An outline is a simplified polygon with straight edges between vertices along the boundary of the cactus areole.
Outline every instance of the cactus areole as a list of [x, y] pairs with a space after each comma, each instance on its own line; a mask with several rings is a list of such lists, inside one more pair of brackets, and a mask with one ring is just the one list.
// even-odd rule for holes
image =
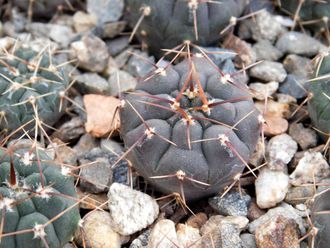
[[245, 84], [240, 82], [230, 59], [224, 59], [221, 64], [221, 72], [216, 66], [199, 54], [197, 54], [175, 66], [160, 67], [147, 77], [139, 82], [135, 91], [124, 96], [121, 112], [121, 131], [125, 146], [130, 150], [129, 157], [139, 174], [161, 191], [168, 194], [176, 192], [189, 201], [209, 196], [222, 190], [234, 180], [239, 178], [251, 154], [254, 150], [259, 136], [259, 114], [255, 107]]

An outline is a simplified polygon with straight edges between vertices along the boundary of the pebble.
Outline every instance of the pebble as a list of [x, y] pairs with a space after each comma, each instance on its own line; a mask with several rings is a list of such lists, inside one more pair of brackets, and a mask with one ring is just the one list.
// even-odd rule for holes
[[114, 58], [116, 64], [118, 68], [122, 69], [126, 64], [128, 61], [128, 60], [132, 55], [133, 51], [134, 51], [132, 47], [128, 47], [127, 49], [123, 51]]
[[129, 37], [123, 36], [124, 37], [120, 37], [113, 39], [112, 39], [106, 42], [108, 49], [110, 55], [112, 56], [116, 56], [122, 52], [122, 51], [128, 47], [129, 43]]
[[268, 61], [263, 61], [263, 62], [254, 66], [250, 69], [250, 75], [255, 78], [262, 80], [266, 82], [276, 81], [277, 82], [282, 82], [286, 79], [287, 74], [282, 64], [278, 62]]
[[305, 128], [303, 124], [301, 123], [292, 123], [290, 126], [289, 131], [289, 135], [298, 143], [302, 150], [305, 150], [309, 148], [315, 147], [317, 144], [318, 139], [316, 131], [310, 128]]
[[305, 86], [306, 82], [306, 79], [301, 77], [302, 76], [297, 76], [292, 74], [288, 74], [284, 82], [280, 85], [279, 92], [293, 96], [294, 98], [299, 99], [306, 97], [308, 92]]
[[216, 232], [218, 227], [223, 223], [228, 224], [234, 225], [237, 230], [241, 231], [245, 229], [248, 225], [249, 221], [246, 217], [242, 216], [229, 216], [225, 217], [220, 215], [212, 215], [207, 221], [200, 229], [200, 233], [204, 236], [213, 232]]
[[297, 225], [294, 220], [283, 217], [283, 216], [279, 215], [274, 218], [269, 220], [258, 227], [255, 232], [256, 241], [258, 248], [300, 248], [299, 236], [299, 232], [297, 229]]
[[261, 60], [276, 61], [282, 57], [283, 55], [283, 53], [278, 49], [268, 40], [261, 40], [259, 41], [253, 45], [253, 51], [255, 52], [256, 58], [257, 61]]
[[88, 14], [82, 11], [77, 11], [73, 16], [73, 24], [74, 28], [77, 33], [86, 32], [90, 30], [96, 26], [97, 24], [97, 17], [93, 15]]
[[267, 168], [262, 168], [255, 182], [255, 186], [257, 203], [258, 207], [262, 208], [262, 209], [274, 207], [284, 199], [287, 192], [289, 188], [289, 179], [288, 175], [281, 171], [273, 171]]
[[199, 213], [198, 213], [189, 217], [186, 223], [188, 225], [194, 228], [200, 229], [206, 222], [208, 219], [207, 215], [205, 213], [201, 212]]
[[269, 136], [270, 137], [282, 134], [286, 132], [289, 126], [288, 121], [285, 119], [281, 117], [276, 116], [272, 116], [268, 114], [264, 115], [264, 117], [266, 122], [266, 126], [264, 128], [264, 132], [265, 136]]
[[265, 155], [265, 146], [267, 141], [265, 140], [263, 141], [260, 137], [259, 139], [256, 146], [254, 153], [250, 156], [249, 163], [250, 164], [254, 166], [254, 167], [258, 167], [263, 162]]
[[257, 248], [256, 239], [255, 241], [255, 236], [252, 234], [248, 233], [244, 233], [240, 235], [240, 237], [243, 243], [243, 247], [246, 248]]
[[276, 96], [275, 94], [278, 103], [286, 104], [290, 104], [297, 103], [297, 99], [290, 95], [281, 93], [276, 93]]
[[56, 161], [61, 164], [77, 165], [77, 155], [74, 150], [65, 143], [59, 139], [58, 138], [54, 138], [52, 141], [52, 143], [48, 145], [48, 149], [47, 147], [48, 152], [53, 152], [54, 154], [55, 155], [50, 157], [55, 157], [55, 161]]
[[154, 227], [153, 228], [149, 237], [149, 239], [148, 248], [177, 248], [178, 246], [178, 239], [175, 228], [175, 223], [172, 221], [167, 219], [163, 219], [163, 220], [158, 221]]
[[298, 76], [301, 78], [310, 79], [313, 73], [313, 68], [312, 61], [308, 58], [294, 54], [290, 54], [288, 55], [287, 55], [283, 62], [284, 67], [287, 72], [294, 75]]
[[276, 47], [284, 53], [288, 53], [309, 56], [313, 56], [317, 54], [321, 50], [322, 46], [322, 44], [317, 40], [309, 35], [299, 32], [294, 31], [290, 31], [290, 32], [283, 33], [279, 38], [276, 43]]
[[83, 120], [79, 117], [73, 117], [72, 119], [62, 124], [51, 136], [53, 138], [57, 138], [63, 141], [64, 142], [68, 142], [73, 141], [77, 139], [82, 135], [85, 133], [85, 129]]
[[306, 151], [308, 152], [305, 152], [303, 157], [299, 162], [296, 168], [290, 176], [290, 181], [293, 185], [297, 186], [308, 183], [317, 183], [321, 181], [321, 179], [325, 178], [330, 176], [330, 170], [329, 165], [323, 156], [320, 152], [312, 152]]
[[110, 224], [111, 220], [110, 214], [108, 212], [96, 210], [90, 212], [84, 217], [82, 227], [83, 233], [82, 237], [78, 238], [79, 244], [83, 245], [83, 238], [87, 248], [120, 248], [122, 243], [121, 236], [112, 229]]
[[233, 190], [225, 194], [221, 199], [221, 196], [216, 196], [209, 199], [208, 201], [211, 207], [218, 213], [223, 215], [236, 216], [247, 216], [248, 212], [248, 206], [251, 200], [251, 197], [244, 193], [241, 198], [241, 196], [240, 192], [234, 191]]
[[268, 168], [275, 170], [283, 170], [289, 162], [290, 162], [294, 155], [297, 151], [298, 147], [297, 143], [292, 137], [285, 133], [280, 135], [275, 136], [270, 139], [266, 149], [268, 160]]
[[133, 240], [129, 247], [130, 248], [148, 248], [148, 242], [151, 231], [152, 230], [148, 229], [147, 230], [140, 234], [137, 238]]
[[191, 227], [191, 226], [179, 223], [176, 227], [176, 231], [178, 243], [179, 248], [180, 247], [188, 247], [203, 248], [202, 244], [201, 243], [201, 237], [199, 233], [199, 229]]
[[273, 95], [277, 90], [279, 86], [279, 83], [277, 82], [262, 83], [256, 82], [258, 83], [253, 83], [249, 84], [249, 87], [252, 92], [253, 92], [254, 98], [256, 98], [258, 100], [264, 100], [269, 97]]
[[[110, 76], [108, 80], [110, 84], [110, 92], [111, 96], [117, 96], [120, 92], [124, 92], [126, 91], [135, 89], [137, 82], [136, 78], [131, 75], [127, 72], [122, 70], [118, 70], [110, 74]], [[119, 83], [119, 87], [118, 89], [118, 85]]]
[[292, 206], [288, 204], [283, 202], [279, 206], [268, 210], [266, 214], [263, 215], [259, 218], [249, 223], [248, 228], [249, 232], [253, 234], [255, 234], [256, 229], [261, 225], [272, 219], [273, 219], [277, 216], [281, 215], [286, 218], [288, 219], [292, 219], [298, 224], [299, 230], [301, 235], [304, 235], [306, 231], [304, 226], [304, 222], [301, 216], [297, 213], [300, 213], [292, 207]]
[[91, 210], [95, 210], [96, 208], [106, 210], [108, 210], [108, 206], [107, 201], [108, 201], [107, 194], [105, 193], [101, 193], [95, 194], [87, 192], [82, 191], [78, 186], [77, 188], [77, 194], [79, 198], [80, 199], [84, 199], [81, 203], [80, 201], [79, 207], [82, 209]]
[[124, 146], [119, 143], [115, 141], [108, 138], [102, 138], [100, 142], [100, 146], [103, 151], [108, 152], [120, 154], [124, 152]]
[[131, 74], [132, 76], [140, 78], [144, 77], [154, 69], [153, 64], [155, 64], [155, 58], [152, 56], [150, 56], [145, 52], [137, 50], [133, 50], [134, 54], [130, 57], [127, 63], [126, 68], [127, 72]]
[[95, 94], [106, 95], [110, 94], [110, 85], [108, 81], [96, 73], [84, 73], [75, 77], [77, 87], [76, 88], [83, 94]]
[[120, 100], [114, 97], [110, 96], [105, 96], [92, 94], [88, 94], [83, 96], [84, 103], [86, 111], [87, 117], [87, 121], [85, 125], [86, 132], [90, 134], [95, 137], [102, 137], [107, 135], [111, 132], [114, 131], [120, 127], [119, 114], [116, 110], [120, 105]]
[[294, 205], [305, 203], [307, 200], [312, 198], [315, 193], [314, 186], [312, 185], [300, 185], [302, 186], [294, 187], [290, 187], [286, 195], [285, 200], [288, 203]]
[[159, 208], [157, 202], [148, 195], [139, 191], [137, 191], [125, 185], [117, 183], [113, 183], [110, 188], [108, 194], [108, 202], [111, 218], [111, 222], [113, 226], [113, 229], [122, 235], [130, 235], [147, 227], [153, 223], [158, 216], [159, 212]]
[[97, 141], [94, 137], [87, 133], [83, 135], [82, 135], [79, 140], [78, 142], [73, 148], [78, 158], [82, 157], [95, 147], [98, 146], [98, 142]]
[[124, 1], [122, 0], [87, 0], [87, 11], [98, 18], [98, 25], [101, 26], [106, 23], [110, 22], [114, 22], [119, 20], [123, 13], [124, 5]]
[[113, 38], [117, 36], [123, 32], [126, 26], [126, 21], [117, 21], [119, 22], [115, 22], [105, 23], [103, 27], [102, 34], [102, 38]]
[[261, 216], [266, 213], [265, 210], [262, 209], [258, 207], [257, 202], [256, 204], [256, 199], [253, 199], [250, 204], [249, 207], [248, 212], [248, 216], [247, 216], [250, 221], [252, 221], [259, 218]]
[[85, 35], [78, 41], [71, 43], [71, 56], [73, 59], [77, 59], [77, 63], [79, 68], [92, 72], [102, 72], [106, 68], [109, 56], [106, 44], [99, 38], [93, 35], [89, 34], [90, 35]]

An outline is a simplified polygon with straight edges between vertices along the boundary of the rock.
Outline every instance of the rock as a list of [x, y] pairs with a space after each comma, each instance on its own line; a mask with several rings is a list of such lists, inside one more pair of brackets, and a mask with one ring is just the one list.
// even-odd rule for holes
[[80, 117], [73, 117], [72, 119], [62, 124], [51, 136], [53, 138], [57, 138], [63, 141], [64, 142], [69, 142], [77, 139], [86, 132], [85, 131], [84, 123]]
[[124, 7], [124, 1], [122, 0], [87, 0], [87, 9], [88, 13], [89, 13], [97, 17], [98, 17], [98, 25], [102, 27], [105, 23], [118, 21], [119, 19], [122, 15]]
[[289, 177], [284, 172], [280, 171], [273, 171], [267, 168], [262, 168], [255, 182], [256, 194], [257, 203], [258, 207], [263, 209], [273, 207], [284, 199], [289, 187]]
[[145, 231], [141, 234], [135, 239], [132, 242], [129, 247], [130, 248], [148, 248], [148, 242], [151, 231], [150, 229], [149, 229]]
[[79, 244], [83, 244], [82, 238], [83, 238], [88, 248], [121, 248], [121, 236], [112, 229], [110, 224], [111, 220], [110, 214], [108, 212], [96, 210], [97, 211], [92, 211], [87, 214], [84, 218], [82, 228], [84, 233], [80, 240]]
[[256, 239], [255, 241], [255, 236], [252, 234], [246, 233], [244, 233], [240, 235], [240, 237], [243, 243], [243, 247], [246, 248], [257, 248]]
[[308, 35], [303, 33], [294, 31], [290, 31], [290, 32], [283, 33], [279, 38], [276, 43], [276, 47], [284, 53], [289, 53], [301, 55], [312, 56], [316, 55], [321, 50], [322, 46], [322, 44], [316, 39], [315, 39]]
[[283, 62], [284, 67], [287, 72], [294, 75], [307, 80], [307, 79], [311, 78], [311, 77], [313, 73], [313, 68], [312, 61], [308, 58], [304, 57], [294, 54], [291, 54], [287, 55]]
[[256, 58], [257, 61], [261, 60], [276, 61], [282, 57], [283, 55], [283, 53], [278, 49], [274, 46], [272, 44], [269, 40], [261, 40], [259, 41], [253, 45], [253, 51], [255, 52]]
[[123, 36], [124, 37], [119, 37], [115, 39], [112, 39], [106, 42], [108, 49], [110, 55], [112, 56], [116, 56], [121, 53], [124, 49], [128, 47], [129, 43], [129, 37]]
[[77, 87], [79, 91], [83, 94], [93, 94], [108, 95], [110, 92], [110, 85], [108, 81], [96, 73], [84, 73], [75, 77]]
[[[273, 117], [282, 117], [289, 118], [291, 115], [290, 106], [288, 105], [290, 104], [277, 102], [271, 99], [269, 99], [266, 106], [264, 101], [257, 101], [255, 102], [255, 106], [260, 112]], [[266, 112], [265, 110], [266, 108]]]
[[224, 223], [234, 225], [237, 230], [241, 231], [245, 229], [246, 229], [247, 225], [248, 225], [249, 221], [246, 217], [240, 216], [232, 216], [224, 217], [220, 215], [212, 215], [205, 224], [201, 227], [200, 232], [202, 236], [206, 236], [212, 232], [216, 232], [217, 231], [219, 226]]
[[75, 58], [77, 59], [78, 67], [85, 70], [92, 72], [102, 72], [106, 68], [109, 56], [106, 44], [99, 38], [95, 36], [90, 34], [91, 35], [84, 35], [81, 40], [71, 43], [71, 57]]
[[270, 137], [283, 134], [286, 132], [289, 126], [288, 121], [285, 119], [281, 117], [268, 115], [264, 115], [264, 118], [266, 122], [266, 126], [264, 128], [264, 132], [265, 136], [270, 136]]
[[73, 148], [78, 158], [82, 157], [83, 156], [89, 152], [89, 151], [98, 146], [98, 144], [95, 138], [89, 134], [85, 134], [81, 136], [78, 142]]
[[65, 143], [59, 139], [55, 138], [52, 141], [52, 143], [48, 145], [48, 152], [53, 152], [54, 154], [55, 161], [61, 165], [66, 164], [73, 166], [77, 164], [77, 155], [74, 150]]
[[229, 191], [226, 195], [224, 195], [222, 199], [221, 196], [216, 196], [209, 199], [208, 201], [211, 207], [219, 213], [219, 214], [233, 216], [247, 216], [248, 212], [248, 206], [251, 200], [250, 196], [246, 194], [243, 194], [241, 198], [240, 192], [235, 191], [231, 190], [233, 191]]
[[108, 210], [107, 200], [108, 202], [107, 194], [105, 193], [92, 194], [92, 193], [82, 191], [78, 186], [76, 189], [79, 199], [85, 199], [81, 202], [80, 202], [79, 206], [81, 209], [94, 210], [97, 208], [105, 210]]
[[286, 104], [290, 104], [297, 103], [297, 99], [290, 95], [281, 93], [277, 93], [276, 96], [277, 102], [279, 103]]
[[0, 38], [0, 48], [3, 52], [5, 48], [5, 50], [10, 50], [10, 49], [15, 43], [15, 39], [11, 37], [7, 36], [6, 37]]
[[250, 69], [250, 75], [255, 78], [262, 80], [266, 82], [276, 81], [277, 82], [282, 82], [286, 79], [287, 74], [282, 64], [278, 62], [268, 61], [264, 61], [261, 63], [256, 65]]
[[93, 15], [88, 14], [82, 11], [77, 11], [73, 16], [73, 23], [75, 31], [79, 33], [84, 32], [86, 32], [90, 30], [97, 25], [97, 17]]
[[201, 237], [199, 233], [199, 229], [191, 227], [191, 226], [178, 223], [176, 229], [177, 229], [177, 233], [178, 246], [181, 247], [192, 247], [201, 248], [203, 247], [201, 243]]
[[293, 138], [287, 134], [282, 134], [274, 137], [270, 139], [266, 149], [267, 153], [268, 161], [268, 167], [274, 170], [279, 169], [277, 170], [282, 170], [291, 160], [296, 152], [297, 152], [298, 146], [295, 140], [291, 139]]
[[329, 166], [327, 162], [320, 152], [307, 152], [309, 151], [305, 152], [303, 157], [299, 162], [296, 168], [290, 176], [290, 181], [293, 185], [297, 186], [308, 183], [317, 183], [321, 181], [321, 179], [325, 178], [330, 176], [330, 170]]
[[175, 225], [173, 221], [167, 219], [163, 219], [156, 223], [156, 224], [153, 228], [149, 237], [149, 239], [148, 248], [174, 248], [178, 247], [178, 239], [175, 228]]
[[256, 230], [255, 234], [257, 246], [261, 248], [300, 248], [299, 239], [299, 233], [297, 229], [297, 225], [294, 220], [286, 218], [280, 215], [272, 219], [259, 226]]
[[122, 69], [126, 64], [127, 63], [129, 58], [131, 57], [133, 52], [133, 48], [132, 47], [128, 47], [127, 49], [123, 51], [114, 58], [116, 64], [118, 68]]
[[248, 212], [248, 216], [247, 216], [250, 221], [255, 221], [253, 220], [257, 219], [266, 213], [265, 210], [262, 209], [258, 207], [257, 203], [256, 205], [256, 201], [257, 200], [253, 199], [250, 204], [249, 207]]
[[293, 123], [290, 125], [289, 132], [290, 136], [299, 144], [303, 151], [304, 150], [314, 147], [317, 145], [317, 135], [316, 131], [310, 128], [305, 128], [302, 123]]
[[285, 30], [282, 26], [273, 15], [271, 15], [268, 11], [264, 10], [259, 13], [253, 18], [249, 19], [243, 22], [246, 22], [252, 34], [252, 38], [257, 41], [264, 40], [268, 40], [272, 42], [276, 40], [276, 39], [280, 34], [281, 33], [285, 31]]
[[208, 219], [207, 215], [205, 213], [201, 212], [199, 213], [198, 213], [189, 217], [186, 223], [188, 225], [194, 228], [200, 229], [206, 222]]
[[[99, 157], [94, 160], [91, 160], [87, 158], [79, 160], [81, 166], [80, 175], [80, 188], [84, 190], [92, 193], [96, 193], [107, 192], [109, 187], [112, 183], [112, 174], [111, 165], [106, 157]], [[93, 149], [98, 149], [97, 147]]]
[[117, 21], [119, 22], [114, 22], [106, 23], [104, 24], [102, 34], [102, 38], [113, 38], [115, 37], [124, 31], [125, 28], [127, 23], [125, 22], [127, 21]]
[[103, 151], [108, 152], [120, 154], [124, 152], [124, 148], [123, 145], [113, 140], [107, 138], [103, 138], [102, 140], [101, 138], [100, 146]]
[[279, 89], [279, 92], [293, 96], [295, 98], [299, 99], [307, 96], [307, 90], [305, 84], [306, 86], [306, 79], [301, 77], [302, 76], [296, 76], [292, 74], [288, 74], [285, 80], [281, 85]]
[[277, 216], [281, 215], [287, 219], [292, 219], [298, 224], [299, 230], [302, 235], [304, 235], [306, 231], [304, 225], [304, 223], [302, 218], [298, 213], [298, 211], [294, 209], [291, 205], [284, 203], [281, 204], [281, 205], [275, 208], [269, 209], [267, 213], [263, 215], [259, 218], [248, 224], [248, 229], [250, 233], [254, 234], [257, 228], [261, 225], [272, 219], [273, 219]]
[[109, 200], [108, 202], [113, 228], [114, 230], [123, 235], [130, 235], [145, 228], [154, 222], [157, 217], [159, 213], [159, 208], [156, 201], [146, 194], [132, 189], [129, 187], [122, 184], [117, 183], [113, 183], [109, 190], [108, 196]]
[[127, 72], [122, 70], [116, 70], [118, 71], [112, 73], [109, 78], [110, 87], [112, 96], [116, 96], [120, 93], [118, 92], [122, 92], [135, 89], [137, 82], [137, 80], [131, 75]]
[[249, 84], [249, 87], [250, 89], [253, 93], [255, 98], [259, 100], [264, 100], [269, 97], [273, 95], [277, 90], [279, 86], [279, 83], [277, 82], [270, 82], [268, 83], [253, 83]]
[[254, 152], [250, 157], [249, 164], [253, 165], [254, 167], [258, 167], [263, 162], [265, 155], [265, 142], [267, 141], [263, 141], [261, 138], [259, 139]]
[[295, 187], [291, 187], [288, 191], [285, 198], [285, 201], [290, 204], [295, 205], [299, 204], [304, 203], [309, 199], [311, 199], [315, 193], [314, 186], [312, 185], [300, 185], [302, 186]]
[[140, 78], [144, 77], [154, 69], [153, 65], [155, 62], [155, 58], [152, 56], [150, 56], [145, 52], [137, 50], [134, 50], [134, 54], [129, 58], [126, 68], [127, 72], [131, 74], [132, 76]]
[[119, 114], [116, 110], [120, 105], [120, 100], [111, 96], [106, 96], [90, 94], [88, 95], [84, 95], [84, 103], [87, 115], [87, 121], [85, 125], [86, 131], [95, 137], [102, 137], [119, 128], [120, 124], [119, 118]]

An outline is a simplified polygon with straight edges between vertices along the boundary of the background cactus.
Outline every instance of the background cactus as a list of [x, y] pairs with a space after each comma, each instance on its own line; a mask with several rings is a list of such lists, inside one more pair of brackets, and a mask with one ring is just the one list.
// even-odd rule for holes
[[162, 55], [161, 49], [171, 49], [187, 40], [202, 46], [207, 46], [220, 40], [220, 32], [229, 25], [231, 21], [233, 22], [235, 17], [240, 16], [246, 5], [246, 1], [242, 0], [217, 0], [213, 1], [197, 0], [186, 0], [188, 1], [174, 0], [167, 1], [161, 0], [127, 0], [129, 23], [132, 27], [138, 27], [136, 34], [138, 38], [142, 41], [143, 45], [148, 47], [150, 53], [159, 57]]
[[310, 90], [312, 94], [312, 97], [308, 105], [308, 109], [310, 117], [313, 123], [316, 127], [318, 129], [325, 134], [330, 134], [330, 76], [329, 78], [330, 72], [330, 55], [328, 54], [325, 56], [321, 56], [315, 70], [315, 79], [325, 76], [324, 79], [317, 80], [310, 83]]
[[[62, 72], [61, 68], [56, 67], [47, 51], [37, 53], [28, 48], [20, 48], [11, 53], [0, 53], [1, 60], [0, 65], [0, 131], [10, 132], [20, 127], [35, 118], [33, 117], [37, 114], [41, 121], [49, 125], [53, 124], [61, 117], [64, 107], [63, 94], [68, 84], [67, 76]], [[26, 131], [34, 125], [33, 121], [28, 126], [23, 127]]]
[[78, 224], [80, 218], [78, 206], [75, 206], [77, 196], [75, 190], [73, 178], [63, 175], [60, 168], [50, 161], [50, 159], [44, 151], [38, 148], [17, 147], [11, 152], [12, 147], [7, 150], [3, 148], [0, 151], [0, 177], [1, 181], [0, 194], [1, 222], [3, 226], [1, 243], [0, 248], [37, 248], [45, 247], [58, 248], [64, 246], [71, 238]]
[[221, 72], [207, 59], [197, 54], [175, 66], [167, 66], [166, 69], [159, 68], [148, 78], [140, 81], [134, 93], [125, 95], [124, 99], [125, 103], [121, 111], [121, 133], [126, 147], [131, 150], [129, 158], [138, 172], [152, 184], [165, 193], [179, 193], [188, 200], [192, 200], [208, 196], [220, 191], [242, 172], [244, 165], [255, 148], [259, 130], [258, 113], [254, 106], [246, 87], [243, 83], [239, 82], [232, 62], [224, 54], [221, 66]]

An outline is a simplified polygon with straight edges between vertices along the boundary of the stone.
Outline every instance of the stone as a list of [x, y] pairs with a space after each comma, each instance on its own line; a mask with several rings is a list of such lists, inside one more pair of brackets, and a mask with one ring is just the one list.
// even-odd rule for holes
[[279, 92], [290, 95], [297, 99], [299, 99], [303, 98], [307, 96], [308, 92], [306, 88], [306, 79], [301, 77], [302, 76], [297, 76], [292, 74], [288, 74], [284, 82], [280, 85]]
[[285, 103], [281, 103], [273, 100], [272, 99], [268, 99], [267, 104], [266, 106], [264, 101], [257, 101], [255, 102], [255, 106], [260, 112], [273, 117], [280, 117], [289, 118], [291, 115], [290, 107], [289, 104]]
[[285, 58], [283, 62], [284, 67], [287, 72], [296, 76], [307, 79], [311, 78], [314, 68], [313, 70], [313, 65], [311, 59], [294, 54], [290, 54], [285, 57]]
[[255, 234], [257, 246], [261, 248], [300, 248], [299, 236], [299, 232], [297, 228], [297, 225], [294, 220], [286, 218], [280, 215], [272, 219], [259, 226], [256, 230]]
[[248, 216], [247, 216], [250, 221], [255, 221], [253, 220], [257, 219], [266, 213], [265, 210], [262, 209], [258, 207], [258, 205], [256, 203], [256, 199], [253, 199], [250, 204], [249, 207], [248, 212]]
[[262, 80], [266, 82], [276, 81], [277, 82], [282, 82], [286, 79], [287, 74], [282, 64], [278, 62], [268, 61], [263, 61], [263, 62], [254, 66], [250, 69], [250, 76], [254, 77], [254, 78]]
[[72, 119], [62, 124], [51, 136], [53, 138], [57, 138], [63, 141], [64, 142], [69, 142], [78, 139], [79, 137], [85, 133], [85, 129], [83, 120], [79, 117], [73, 117]]
[[304, 33], [294, 31], [290, 31], [290, 32], [283, 33], [278, 39], [276, 43], [276, 47], [284, 53], [288, 53], [300, 55], [311, 56], [318, 54], [322, 47], [322, 44], [316, 39]]
[[86, 244], [86, 247], [91, 248], [120, 248], [122, 243], [121, 236], [112, 229], [110, 224], [111, 222], [111, 218], [109, 213], [104, 211], [97, 210], [89, 212], [84, 218], [82, 226], [83, 233], [82, 237], [77, 240], [80, 240], [79, 244], [83, 244], [82, 238]]
[[78, 158], [82, 157], [89, 152], [89, 151], [98, 146], [97, 140], [94, 137], [87, 133], [81, 136], [78, 142], [73, 148]]
[[255, 182], [257, 205], [262, 209], [274, 207], [284, 199], [289, 188], [289, 179], [288, 175], [281, 171], [273, 171], [267, 168], [262, 168]]
[[292, 104], [297, 103], [297, 99], [290, 95], [281, 93], [276, 93], [275, 95], [278, 103], [287, 104]]
[[310, 128], [305, 128], [302, 123], [292, 123], [290, 126], [289, 130], [289, 134], [299, 145], [302, 149], [303, 150], [314, 147], [317, 145], [318, 137], [316, 131]]
[[278, 49], [268, 40], [261, 40], [259, 41], [253, 45], [253, 51], [255, 52], [256, 58], [257, 61], [261, 60], [276, 61], [282, 57], [283, 55], [283, 53]]
[[253, 234], [254, 234], [257, 228], [261, 225], [272, 219], [273, 219], [277, 216], [281, 215], [286, 218], [288, 219], [292, 219], [298, 224], [299, 230], [301, 235], [304, 235], [306, 231], [304, 226], [304, 222], [301, 216], [297, 213], [300, 213], [290, 205], [285, 203], [281, 203], [280, 206], [268, 210], [266, 214], [263, 215], [259, 218], [249, 223], [248, 228], [249, 232]]
[[54, 138], [52, 141], [52, 143], [48, 145], [48, 152], [53, 152], [54, 154], [55, 161], [61, 165], [66, 164], [72, 166], [76, 165], [77, 163], [77, 155], [74, 150], [65, 143], [59, 139], [58, 138]]
[[285, 198], [285, 202], [294, 205], [305, 203], [307, 200], [312, 198], [315, 193], [315, 190], [313, 185], [300, 185], [302, 186], [294, 187], [290, 187], [287, 193]]
[[191, 226], [179, 223], [176, 227], [176, 231], [178, 243], [179, 248], [180, 247], [190, 247], [201, 248], [203, 247], [201, 243], [201, 237], [199, 233], [199, 229], [191, 227]]
[[289, 124], [287, 120], [281, 117], [276, 116], [272, 116], [268, 114], [266, 115], [264, 115], [264, 117], [266, 124], [264, 128], [264, 132], [265, 136], [270, 136], [270, 137], [283, 134], [286, 132], [289, 126]]
[[114, 22], [106, 23], [104, 24], [102, 34], [102, 38], [113, 38], [117, 36], [124, 31], [125, 28], [127, 23], [125, 22], [127, 21], [117, 21], [119, 22]]
[[222, 223], [234, 225], [237, 230], [241, 231], [245, 229], [246, 229], [247, 225], [248, 225], [249, 221], [246, 217], [242, 216], [229, 216], [225, 217], [220, 215], [212, 215], [207, 221], [200, 229], [200, 233], [204, 236], [205, 236], [212, 233], [210, 232], [214, 232], [218, 231], [218, 228]]
[[125, 50], [124, 50], [114, 58], [115, 61], [118, 68], [122, 69], [126, 64], [127, 63], [129, 58], [131, 57], [133, 52], [133, 48], [131, 47], [129, 47]]
[[93, 35], [89, 34], [90, 35], [85, 35], [78, 41], [73, 42], [70, 47], [71, 49], [71, 56], [73, 59], [77, 59], [77, 63], [79, 68], [92, 72], [102, 72], [106, 68], [109, 56], [106, 44], [99, 38]]
[[152, 56], [150, 56], [145, 52], [137, 50], [133, 50], [133, 54], [129, 59], [126, 68], [127, 72], [131, 74], [132, 76], [140, 78], [146, 77], [148, 73], [150, 73], [154, 68], [153, 64], [155, 64], [155, 58]]
[[305, 152], [303, 157], [299, 162], [296, 168], [290, 176], [290, 180], [291, 184], [297, 186], [308, 183], [317, 183], [321, 181], [321, 179], [326, 178], [330, 176], [330, 170], [329, 165], [323, 156], [320, 152], [312, 152], [306, 151], [308, 152]]
[[93, 15], [88, 14], [82, 11], [77, 11], [73, 16], [73, 22], [74, 28], [77, 33], [86, 32], [90, 30], [96, 26], [97, 24], [97, 17]]
[[111, 74], [108, 80], [110, 84], [111, 93], [109, 93], [113, 96], [117, 96], [120, 92], [122, 92], [135, 89], [137, 82], [136, 78], [135, 78], [127, 72], [122, 70], [117, 70]]
[[297, 143], [292, 137], [285, 133], [280, 135], [275, 136], [270, 139], [266, 149], [268, 160], [268, 167], [272, 169], [278, 169], [280, 170], [284, 168], [290, 162], [294, 155], [297, 151], [298, 147]]
[[116, 141], [112, 140], [108, 138], [103, 138], [102, 140], [101, 138], [100, 145], [101, 149], [107, 152], [116, 153], [116, 154], [120, 154], [124, 152], [124, 148], [122, 144], [121, 144]]
[[80, 202], [79, 207], [82, 209], [91, 210], [95, 210], [96, 208], [106, 210], [108, 210], [108, 206], [107, 201], [108, 201], [107, 194], [105, 193], [92, 194], [92, 193], [82, 191], [78, 186], [76, 189], [79, 199], [84, 199], [84, 200]]
[[246, 248], [257, 248], [256, 239], [255, 241], [255, 236], [252, 234], [248, 233], [244, 233], [240, 235], [240, 237], [243, 243], [243, 247]]
[[129, 247], [130, 248], [148, 248], [148, 242], [151, 231], [152, 230], [148, 229], [141, 234], [135, 239], [132, 242]]
[[199, 213], [198, 213], [189, 217], [186, 223], [188, 225], [194, 228], [200, 229], [206, 222], [208, 219], [207, 215], [205, 213], [201, 212]]
[[110, 22], [114, 22], [119, 20], [123, 13], [124, 5], [124, 1], [122, 0], [87, 0], [87, 9], [88, 13], [89, 13], [97, 17], [98, 17], [98, 25], [101, 26], [106, 23]]
[[77, 87], [79, 91], [83, 94], [95, 94], [106, 95], [110, 94], [110, 85], [108, 81], [96, 73], [84, 73], [75, 77]]
[[113, 183], [110, 188], [108, 194], [108, 202], [111, 218], [111, 222], [114, 230], [122, 235], [130, 235], [147, 227], [153, 223], [158, 216], [159, 212], [159, 208], [157, 202], [148, 195], [139, 191], [137, 191], [125, 185], [117, 183]]
[[123, 36], [124, 37], [120, 37], [113, 39], [112, 39], [106, 42], [108, 49], [110, 55], [112, 56], [116, 56], [119, 54], [128, 47], [129, 43], [129, 37]]
[[208, 201], [211, 207], [218, 213], [223, 215], [236, 216], [247, 216], [248, 212], [248, 206], [251, 200], [250, 196], [246, 194], [242, 194], [242, 197], [240, 193], [241, 192], [233, 191], [234, 190], [230, 191], [221, 198], [221, 196], [216, 196], [209, 199]]
[[253, 94], [254, 98], [255, 98], [258, 100], [264, 100], [267, 98], [268, 98], [274, 94], [277, 90], [279, 86], [279, 84], [278, 82], [260, 83], [256, 82], [258, 83], [251, 83], [250, 82], [249, 87]]
[[263, 141], [260, 137], [259, 139], [256, 146], [254, 153], [250, 156], [249, 163], [250, 164], [254, 166], [254, 167], [258, 167], [263, 161], [265, 157], [265, 150], [266, 140]]
[[105, 136], [119, 128], [120, 125], [119, 114], [116, 110], [120, 105], [120, 100], [114, 97], [110, 96], [106, 96], [91, 94], [87, 94], [89, 95], [84, 95], [84, 103], [87, 115], [87, 121], [85, 124], [86, 132], [90, 134], [95, 137], [101, 137]]
[[148, 248], [177, 248], [178, 246], [178, 239], [175, 228], [175, 225], [173, 221], [167, 219], [163, 219], [163, 220], [158, 221], [154, 227], [153, 228], [149, 237], [149, 239]]

